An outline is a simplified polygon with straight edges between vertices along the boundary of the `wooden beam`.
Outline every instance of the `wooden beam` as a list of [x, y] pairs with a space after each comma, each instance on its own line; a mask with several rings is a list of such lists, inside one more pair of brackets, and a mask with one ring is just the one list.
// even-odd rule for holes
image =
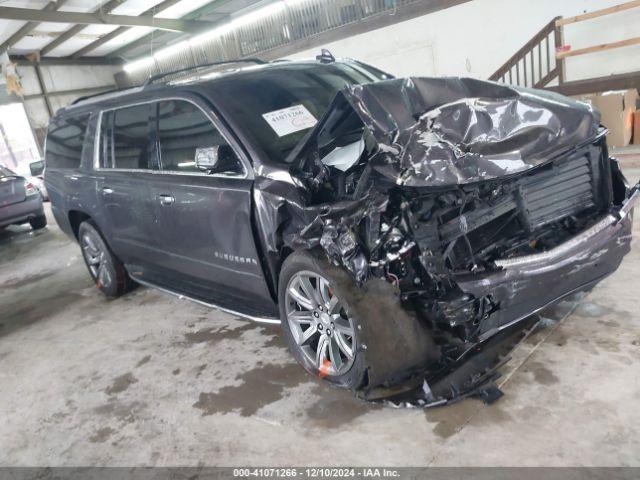
[[72, 53], [71, 56], [73, 58], [77, 58], [85, 56], [86, 54], [107, 43], [113, 39], [124, 33], [130, 29], [129, 27], [118, 27], [113, 31], [106, 34], [82, 48]]
[[[48, 92], [47, 94], [49, 97], [73, 95], [82, 96], [116, 89], [116, 85], [105, 85], [103, 86], [93, 87], [78, 89], [55, 91]], [[24, 100], [28, 100], [40, 98], [44, 95], [40, 93], [35, 94], [31, 94], [23, 96]]]
[[54, 112], [48, 93], [42, 74], [41, 67], [37, 64], [35, 64], [34, 67], [37, 79], [41, 92], [41, 94], [44, 98], [45, 103], [49, 117], [50, 118], [54, 116]]
[[132, 16], [92, 13], [46, 11], [26, 8], [0, 7], [0, 18], [12, 20], [22, 20], [26, 21], [81, 24], [114, 25], [136, 27], [149, 27], [163, 30], [183, 32], [189, 33], [207, 27], [210, 23], [193, 20], [172, 19], [158, 18], [150, 15]]
[[[79, 50], [76, 51], [70, 56], [74, 58], [78, 58], [83, 56], [92, 51], [123, 33], [129, 30], [129, 27], [120, 27], [92, 42]], [[163, 2], [141, 13], [141, 15], [154, 15], [163, 11], [176, 4], [180, 0], [164, 0]]]
[[[84, 29], [86, 25], [79, 24], [75, 25], [65, 32], [63, 32], [60, 36], [43, 47], [40, 53], [41, 56], [45, 56], [60, 45], [75, 36]], [[91, 13], [104, 14], [109, 13], [117, 7], [125, 2], [127, 0], [111, 0], [105, 4], [100, 6]]]
[[571, 96], [598, 93], [615, 90], [640, 89], [640, 71], [629, 73], [569, 82], [556, 86], [544, 88], [547, 90], [554, 91], [562, 94]]
[[635, 8], [640, 7], [640, 0], [634, 0], [622, 4], [588, 13], [583, 14], [572, 17], [557, 20], [556, 23], [557, 27], [576, 23], [600, 17], [617, 13]]
[[[12, 46], [31, 32], [39, 25], [39, 22], [27, 22], [17, 31], [13, 34], [5, 41], [0, 45], [0, 54], [6, 51]], [[47, 4], [43, 9], [45, 11], [51, 11], [61, 7], [68, 0], [61, 0], [57, 1], [52, 1]]]
[[616, 42], [608, 43], [590, 47], [562, 52], [557, 52], [555, 57], [559, 60], [571, 57], [593, 53], [636, 45], [640, 45], [640, 36], [635, 38], [629, 39]]
[[[115, 56], [117, 57], [132, 49], [145, 45], [150, 45], [151, 42], [168, 36], [172, 32], [160, 32], [158, 33], [152, 32], [139, 39], [133, 41], [109, 53], [110, 56]], [[219, 8], [231, 0], [214, 0], [181, 18], [187, 20], [196, 19], [204, 15], [209, 15], [216, 14], [215, 9]], [[84, 49], [75, 53], [83, 52], [84, 55], [87, 53]], [[225, 17], [228, 17], [228, 14], [221, 14]], [[216, 25], [212, 25], [211, 28], [215, 28]]]
[[40, 55], [45, 56], [50, 52], [82, 31], [88, 25], [75, 25], [66, 31], [43, 47], [40, 51]]
[[19, 66], [32, 66], [37, 63], [43, 66], [59, 65], [66, 66], [97, 65], [123, 65], [123, 60], [116, 58], [94, 57], [85, 57], [76, 59], [68, 57], [42, 57], [36, 62], [22, 55], [11, 55], [10, 57], [11, 61], [16, 63]]

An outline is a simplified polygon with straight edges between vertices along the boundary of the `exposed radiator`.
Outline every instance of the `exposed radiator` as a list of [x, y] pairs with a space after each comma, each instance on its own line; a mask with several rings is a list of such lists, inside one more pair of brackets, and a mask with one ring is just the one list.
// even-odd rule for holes
[[594, 188], [590, 163], [587, 156], [582, 156], [557, 164], [550, 170], [544, 171], [525, 179], [521, 185], [522, 199], [528, 215], [531, 229], [535, 228], [563, 217], [576, 214], [594, 206]]

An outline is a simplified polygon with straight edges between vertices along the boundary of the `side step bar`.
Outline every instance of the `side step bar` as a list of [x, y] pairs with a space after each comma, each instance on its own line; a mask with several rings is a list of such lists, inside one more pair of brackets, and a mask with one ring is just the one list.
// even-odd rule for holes
[[153, 284], [147, 281], [142, 280], [136, 277], [133, 277], [134, 281], [147, 287], [152, 288], [184, 300], [188, 300], [206, 307], [244, 318], [257, 323], [270, 324], [280, 324], [280, 319], [272, 317], [260, 317], [247, 314], [223, 307], [218, 305], [193, 298], [188, 296]]

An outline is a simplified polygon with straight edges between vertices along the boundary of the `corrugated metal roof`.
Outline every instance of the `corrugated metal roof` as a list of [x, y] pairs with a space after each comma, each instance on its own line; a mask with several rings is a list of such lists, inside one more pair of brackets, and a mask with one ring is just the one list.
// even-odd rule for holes
[[[265, 0], [179, 0], [177, 3], [157, 13], [157, 18], [178, 19], [209, 4], [212, 11], [204, 15], [201, 19], [210, 20], [213, 28], [214, 23], [257, 3], [264, 3]], [[37, 25], [34, 30], [11, 46], [9, 50], [11, 54], [23, 55], [39, 51], [75, 24], [43, 22]], [[107, 34], [112, 32], [119, 27], [111, 25], [86, 25], [79, 33], [47, 53], [48, 57], [63, 57], [71, 55]], [[105, 56], [150, 33], [154, 29], [145, 27], [132, 27], [104, 44], [87, 53], [87, 56]], [[122, 0], [124, 1], [108, 13], [120, 15], [137, 16], [159, 4], [163, 0]], [[93, 12], [105, 5], [108, 1], [84, 0], [67, 0], [57, 11], [88, 13]], [[4, 42], [28, 22], [23, 21], [0, 19], [0, 43]], [[43, 10], [50, 0], [10, 0], [1, 2], [0, 6]], [[129, 59], [149, 50], [149, 46], [142, 46], [125, 54]], [[183, 35], [172, 32], [164, 41], [170, 43]]]

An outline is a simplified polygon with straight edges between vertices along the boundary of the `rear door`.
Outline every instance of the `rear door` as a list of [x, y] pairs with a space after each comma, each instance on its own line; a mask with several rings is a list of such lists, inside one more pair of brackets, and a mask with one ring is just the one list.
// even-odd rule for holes
[[[161, 171], [153, 185], [151, 195], [155, 198], [158, 223], [158, 237], [165, 255], [162, 265], [167, 269], [167, 282], [178, 281], [182, 292], [231, 308], [240, 301], [247, 308], [259, 314], [265, 313], [265, 304], [273, 315], [273, 302], [264, 279], [252, 229], [252, 190], [253, 182], [248, 162], [240, 156], [238, 148], [227, 140], [229, 133], [223, 130], [204, 102], [196, 98], [166, 99], [157, 103], [155, 125], [158, 156], [160, 161]], [[219, 147], [220, 155], [226, 155], [232, 165], [227, 171], [211, 174], [198, 170], [194, 161], [198, 150]]]
[[143, 276], [148, 268], [161, 259], [155, 240], [156, 230], [155, 205], [149, 186], [153, 181], [158, 170], [158, 166], [153, 148], [150, 123], [153, 103], [143, 103], [105, 111], [101, 113], [99, 125], [100, 138], [97, 155], [97, 195], [105, 225], [101, 225], [109, 243], [116, 254], [128, 267], [129, 272], [134, 275]]

